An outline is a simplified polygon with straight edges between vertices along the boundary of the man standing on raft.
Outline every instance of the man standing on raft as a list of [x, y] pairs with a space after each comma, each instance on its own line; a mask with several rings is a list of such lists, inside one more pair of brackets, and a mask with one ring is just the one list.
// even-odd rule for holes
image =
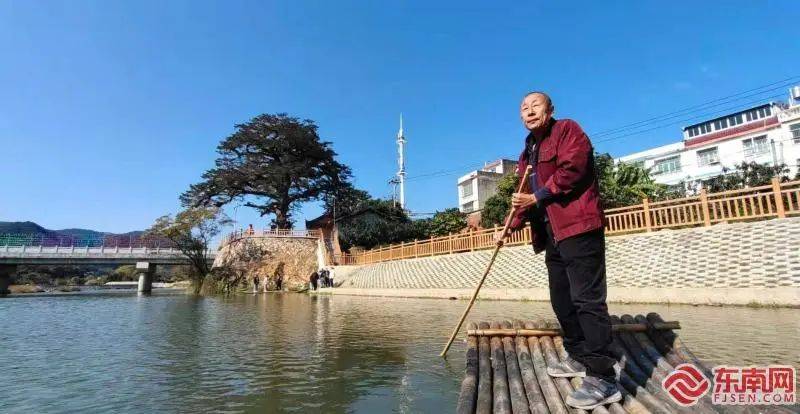
[[569, 356], [557, 365], [547, 367], [548, 374], [555, 377], [586, 377], [581, 386], [565, 399], [568, 405], [587, 410], [621, 400], [621, 394], [615, 382], [615, 361], [608, 349], [611, 339], [611, 325], [606, 302], [607, 291], [605, 268], [604, 219], [594, 165], [593, 148], [587, 136], [576, 122], [568, 119], [560, 120], [553, 119], [554, 106], [549, 96], [542, 92], [531, 92], [524, 97], [520, 107], [520, 113], [523, 124], [530, 132], [525, 139], [525, 146], [519, 158], [518, 174], [521, 178], [528, 164], [534, 167], [528, 182], [529, 193], [514, 193], [511, 204], [518, 208], [511, 225], [512, 230], [522, 228], [526, 219], [531, 222], [534, 252], [545, 251], [545, 261], [548, 271], [551, 304], [564, 333], [564, 344]]

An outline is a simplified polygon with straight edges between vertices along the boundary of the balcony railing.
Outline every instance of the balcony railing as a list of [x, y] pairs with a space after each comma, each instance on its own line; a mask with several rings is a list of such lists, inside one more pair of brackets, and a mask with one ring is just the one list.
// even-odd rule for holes
[[780, 111], [778, 113], [778, 119], [782, 122], [786, 122], [795, 119], [800, 118], [800, 105], [796, 105]]

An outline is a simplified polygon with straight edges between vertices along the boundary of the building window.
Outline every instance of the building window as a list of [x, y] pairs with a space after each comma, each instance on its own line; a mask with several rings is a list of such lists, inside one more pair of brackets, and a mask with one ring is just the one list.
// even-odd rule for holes
[[471, 197], [473, 194], [473, 189], [472, 180], [469, 181], [460, 185], [461, 192], [461, 196], [462, 198]]
[[719, 163], [718, 148], [716, 147], [705, 149], [697, 152], [699, 166], [704, 166], [711, 165]]
[[728, 120], [728, 124], [732, 127], [743, 123], [743, 121], [742, 114], [736, 114], [738, 115], [733, 115], [728, 117], [727, 120]]
[[653, 169], [653, 174], [666, 174], [681, 171], [680, 158], [679, 156], [678, 156], [668, 158], [655, 161]]
[[753, 109], [745, 112], [745, 118], [748, 122], [753, 121], [771, 116], [771, 107], [763, 107], [761, 108]]
[[474, 209], [474, 202], [469, 202], [461, 205], [461, 208], [462, 212], [467, 213], [469, 213], [473, 211]]
[[800, 144], [800, 123], [796, 123], [792, 125], [790, 125], [789, 129], [791, 133], [793, 140], [794, 144]]
[[712, 123], [708, 122], [700, 125], [689, 128], [688, 129], [688, 134], [691, 138], [692, 137], [699, 135], [706, 134], [712, 131]]
[[767, 137], [765, 136], [760, 136], [743, 140], [743, 149], [745, 157], [753, 157], [764, 153], [769, 152], [769, 145], [767, 141]]
[[712, 132], [712, 128], [713, 122], [707, 122], [702, 124], [695, 126], [687, 128], [688, 137], [692, 137], [705, 134]]
[[727, 128], [727, 118], [723, 118], [725, 119], [721, 119], [714, 122], [715, 130], [719, 131], [725, 128]]

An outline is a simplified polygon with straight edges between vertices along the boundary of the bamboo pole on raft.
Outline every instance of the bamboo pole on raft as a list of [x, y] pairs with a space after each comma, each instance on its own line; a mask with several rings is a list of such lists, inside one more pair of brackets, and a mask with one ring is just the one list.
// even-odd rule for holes
[[[502, 329], [467, 329], [467, 336], [562, 336], [563, 332], [559, 329], [529, 329], [513, 328]], [[630, 323], [616, 324], [612, 325], [612, 332], [647, 332], [651, 330], [669, 330], [680, 329], [680, 323], [676, 321], [660, 322], [651, 325], [640, 323]]]
[[[469, 303], [452, 333], [446, 345], [440, 355], [440, 357], [445, 357], [447, 352], [452, 344], [476, 299], [483, 284], [491, 269], [500, 249], [503, 245], [503, 241], [506, 237], [512, 220], [518, 209], [512, 206], [510, 213], [507, 217], [501, 235], [503, 236], [498, 240], [490, 260], [478, 284], [475, 289], [471, 299]], [[517, 193], [521, 193], [525, 186], [530, 173], [533, 167], [529, 165], [525, 171], [517, 189]]]

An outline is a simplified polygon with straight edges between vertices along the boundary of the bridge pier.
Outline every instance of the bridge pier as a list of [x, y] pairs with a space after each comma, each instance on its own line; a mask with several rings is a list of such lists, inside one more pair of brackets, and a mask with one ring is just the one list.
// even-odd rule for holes
[[10, 293], [9, 288], [11, 281], [11, 277], [16, 273], [17, 265], [11, 264], [0, 264], [0, 295], [2, 295]]
[[136, 272], [139, 276], [138, 281], [138, 292], [143, 293], [150, 293], [152, 290], [152, 284], [154, 276], [155, 270], [156, 265], [154, 263], [144, 262], [136, 262]]

